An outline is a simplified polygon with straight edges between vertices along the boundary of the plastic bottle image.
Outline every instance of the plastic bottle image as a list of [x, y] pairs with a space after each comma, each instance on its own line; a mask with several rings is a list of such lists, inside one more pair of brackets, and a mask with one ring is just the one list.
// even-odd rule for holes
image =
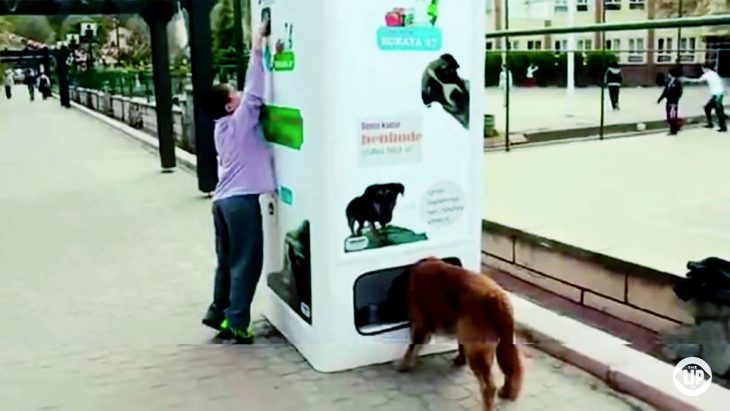
[[429, 5], [428, 8], [428, 16], [430, 17], [430, 21], [429, 21], [432, 26], [434, 26], [437, 20], [438, 16], [438, 8], [439, 0], [431, 0]]
[[293, 50], [293, 23], [290, 23], [289, 25], [288, 38], [287, 46], [287, 50]]

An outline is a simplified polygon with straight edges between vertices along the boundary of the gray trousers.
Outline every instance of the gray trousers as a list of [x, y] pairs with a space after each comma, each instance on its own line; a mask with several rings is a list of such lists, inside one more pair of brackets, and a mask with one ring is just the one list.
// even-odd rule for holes
[[214, 298], [210, 309], [227, 318], [231, 327], [244, 330], [249, 327], [251, 320], [251, 305], [261, 273], [263, 262], [263, 242], [262, 219], [258, 195], [241, 195], [218, 200], [213, 203], [213, 214], [215, 230], [217, 261], [218, 266], [215, 273]]

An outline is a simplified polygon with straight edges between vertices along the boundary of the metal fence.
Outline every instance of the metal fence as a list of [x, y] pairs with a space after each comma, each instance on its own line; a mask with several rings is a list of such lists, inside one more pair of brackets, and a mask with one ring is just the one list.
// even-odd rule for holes
[[[491, 30], [485, 35], [486, 62], [485, 79], [487, 87], [485, 97], [486, 102], [485, 135], [488, 147], [509, 150], [515, 144], [549, 141], [568, 138], [603, 138], [630, 133], [654, 132], [665, 127], [663, 105], [657, 104], [666, 74], [671, 67], [681, 67], [685, 77], [699, 77], [702, 64], [711, 60], [723, 75], [730, 77], [730, 38], [727, 44], [710, 43], [706, 36], [691, 36], [689, 28], [704, 28], [702, 32], [712, 33], [714, 28], [730, 24], [730, 15], [695, 16], [635, 21], [606, 22], [606, 7], [602, 7], [600, 23], [568, 25], [564, 23], [550, 26], [540, 19], [541, 27], [510, 29], [509, 1], [505, 1], [502, 9], [504, 29]], [[704, 87], [686, 86], [679, 113], [689, 123], [701, 121], [704, 116], [703, 106], [708, 96]], [[614, 91], [607, 90], [605, 78], [608, 65], [617, 62], [623, 78], [623, 84], [618, 93], [618, 107], [614, 111]], [[526, 21], [523, 15], [520, 22], [523, 27]]]

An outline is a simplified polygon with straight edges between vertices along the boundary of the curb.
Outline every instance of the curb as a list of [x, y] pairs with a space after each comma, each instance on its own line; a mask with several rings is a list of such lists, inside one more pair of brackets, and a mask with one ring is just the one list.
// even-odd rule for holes
[[[539, 350], [585, 371], [606, 382], [611, 388], [646, 402], [662, 410], [675, 411], [725, 411], [730, 403], [730, 391], [715, 384], [703, 395], [695, 398], [682, 396], [672, 384], [673, 366], [631, 348], [628, 342], [581, 323], [573, 319], [548, 310], [519, 296], [509, 293], [516, 315], [517, 331]], [[155, 138], [116, 120], [72, 101], [73, 107], [130, 136], [149, 148], [158, 149], [159, 145]], [[181, 165], [193, 171], [196, 167], [196, 156], [176, 147], [176, 158]]]
[[685, 397], [674, 387], [673, 378], [674, 366], [666, 363], [632, 348], [628, 342], [581, 323], [573, 319], [545, 309], [514, 294], [509, 294], [516, 313], [517, 332], [538, 349], [579, 368], [606, 382], [613, 389], [646, 402], [662, 410], [673, 411], [720, 411], [727, 410], [727, 405], [730, 401], [730, 391], [716, 384], [712, 384], [711, 388], [700, 397]]
[[[109, 126], [114, 128], [128, 135], [149, 148], [159, 150], [159, 142], [155, 137], [143, 132], [115, 119], [84, 106], [72, 100], [70, 103], [72, 107], [80, 111], [93, 117]], [[196, 171], [197, 161], [196, 156], [177, 147], [175, 147], [175, 157], [179, 165], [192, 171]], [[170, 171], [168, 168], [164, 171]]]

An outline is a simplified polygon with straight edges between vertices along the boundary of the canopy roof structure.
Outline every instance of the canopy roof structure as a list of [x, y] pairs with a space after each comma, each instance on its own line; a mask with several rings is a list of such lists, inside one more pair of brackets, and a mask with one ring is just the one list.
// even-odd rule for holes
[[119, 14], [141, 14], [154, 11], [173, 11], [176, 0], [61, 0], [0, 0], [0, 15], [69, 15], [74, 14], [78, 15]]

